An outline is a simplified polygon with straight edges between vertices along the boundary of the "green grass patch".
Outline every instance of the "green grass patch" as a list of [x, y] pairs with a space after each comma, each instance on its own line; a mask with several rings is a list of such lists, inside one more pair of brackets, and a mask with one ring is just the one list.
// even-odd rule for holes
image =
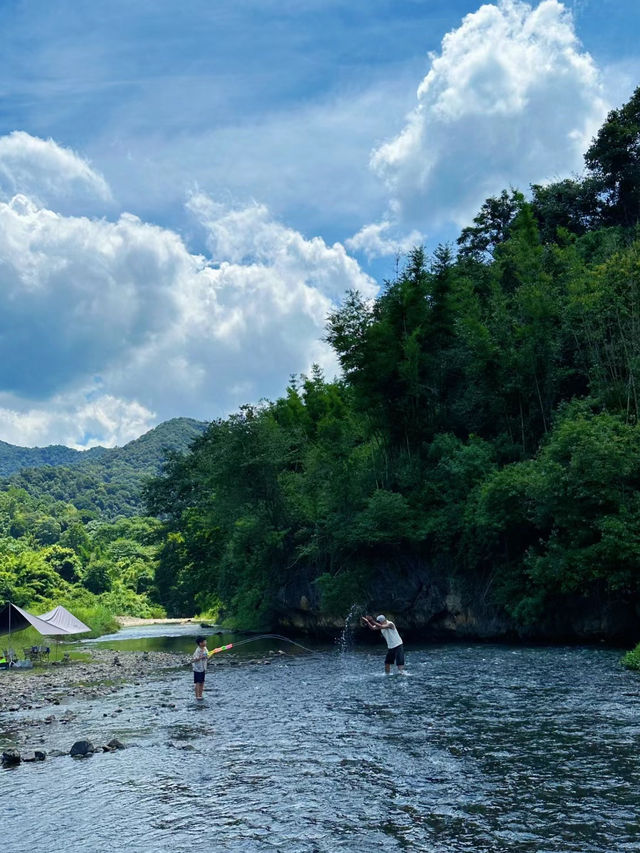
[[[86, 652], [76, 651], [72, 651], [65, 647], [64, 652], [65, 653], [69, 654], [69, 659], [73, 661], [85, 663], [90, 663], [92, 659], [90, 654]], [[51, 654], [55, 654], [53, 650]]]
[[103, 605], [85, 606], [75, 606], [70, 602], [67, 607], [75, 616], [91, 628], [91, 632], [79, 635], [76, 635], [76, 639], [85, 639], [98, 637], [105, 634], [118, 632], [120, 626], [112, 612]]
[[23, 649], [38, 645], [44, 645], [53, 648], [53, 643], [50, 638], [43, 637], [35, 629], [30, 627], [21, 631], [12, 632], [11, 635], [3, 635], [1, 648], [4, 650], [12, 649], [19, 658], [24, 658]]
[[57, 643], [53, 638], [40, 635], [34, 628], [31, 627], [20, 631], [14, 632], [10, 635], [3, 635], [0, 647], [3, 651], [12, 649], [18, 659], [24, 659], [28, 656], [28, 650], [35, 646], [42, 646], [50, 648], [49, 661], [62, 660], [63, 655], [68, 654], [70, 659], [76, 661], [89, 662], [92, 658], [88, 653], [72, 650], [70, 643], [63, 641]]

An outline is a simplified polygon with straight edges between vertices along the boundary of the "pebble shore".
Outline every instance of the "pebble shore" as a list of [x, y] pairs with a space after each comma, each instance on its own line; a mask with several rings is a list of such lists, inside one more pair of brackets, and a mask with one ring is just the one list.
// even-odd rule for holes
[[87, 662], [73, 661], [57, 664], [53, 663], [38, 665], [30, 670], [13, 669], [0, 671], [0, 713], [34, 709], [57, 704], [69, 697], [94, 698], [116, 692], [126, 683], [154, 675], [163, 671], [189, 666], [189, 658], [183, 654], [167, 652], [116, 652], [109, 650], [90, 650], [91, 660]]
[[[88, 662], [72, 661], [66, 663], [37, 665], [31, 670], [12, 669], [0, 671], [0, 713], [35, 709], [58, 704], [69, 697], [94, 699], [114, 693], [128, 683], [146, 680], [173, 669], [191, 669], [191, 656], [176, 652], [132, 652], [103, 649], [92, 649], [89, 653], [92, 659]], [[239, 665], [240, 661], [233, 654], [217, 656], [209, 661], [209, 668]], [[270, 664], [273, 657], [287, 656], [280, 650], [253, 658], [244, 658], [241, 664]]]
[[[36, 762], [49, 756], [84, 755], [124, 748], [124, 744], [114, 739], [104, 745], [94, 746], [89, 740], [80, 740], [71, 747], [61, 741], [62, 749], [56, 747], [47, 753], [43, 748], [42, 728], [54, 723], [66, 727], [77, 718], [78, 712], [68, 708], [61, 713], [55, 706], [66, 704], [68, 700], [99, 700], [119, 691], [128, 684], [138, 684], [178, 670], [191, 671], [191, 656], [177, 652], [139, 652], [90, 649], [90, 661], [51, 662], [37, 665], [31, 670], [14, 669], [0, 671], [0, 743], [4, 744], [0, 751], [2, 768], [14, 767], [23, 762]], [[241, 661], [232, 654], [210, 660], [209, 669], [239, 665]], [[270, 651], [267, 655], [256, 658], [242, 658], [242, 664], [267, 665], [276, 657], [284, 655], [282, 651]], [[159, 703], [161, 707], [175, 708], [175, 704]], [[110, 717], [123, 712], [119, 707]], [[41, 709], [51, 709], [44, 717]], [[27, 714], [30, 710], [36, 712], [33, 716]]]

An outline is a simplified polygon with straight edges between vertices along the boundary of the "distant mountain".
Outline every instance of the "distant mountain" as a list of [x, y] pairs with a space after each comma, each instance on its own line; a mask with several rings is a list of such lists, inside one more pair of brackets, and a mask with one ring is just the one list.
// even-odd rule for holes
[[15, 487], [24, 489], [34, 497], [47, 497], [73, 504], [89, 516], [113, 518], [119, 515], [134, 515], [143, 511], [140, 495], [142, 487], [148, 478], [159, 473], [169, 452], [185, 452], [196, 438], [206, 430], [208, 423], [186, 418], [176, 418], [165, 422], [133, 441], [119, 448], [93, 448], [87, 451], [78, 451], [58, 445], [41, 448], [24, 448], [0, 442], [0, 491]]
[[103, 453], [109, 452], [107, 448], [97, 447], [87, 451], [80, 451], [61, 445], [51, 445], [44, 447], [35, 447], [31, 448], [12, 445], [0, 440], [0, 477], [7, 477], [24, 468], [32, 468], [47, 465], [57, 466], [62, 465], [69, 466], [74, 465], [89, 458], [95, 459], [100, 457]]

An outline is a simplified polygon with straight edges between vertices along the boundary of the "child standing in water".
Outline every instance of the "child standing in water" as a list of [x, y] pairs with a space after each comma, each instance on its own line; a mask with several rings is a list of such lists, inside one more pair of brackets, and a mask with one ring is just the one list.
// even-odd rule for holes
[[203, 692], [208, 656], [205, 637], [196, 637], [197, 646], [192, 657], [192, 662], [194, 677], [195, 698], [198, 700], [203, 700]]

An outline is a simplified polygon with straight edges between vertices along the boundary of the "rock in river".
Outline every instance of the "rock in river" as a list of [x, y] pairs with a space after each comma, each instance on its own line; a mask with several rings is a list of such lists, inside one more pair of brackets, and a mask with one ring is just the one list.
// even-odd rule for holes
[[19, 751], [15, 749], [8, 749], [2, 752], [2, 765], [6, 767], [9, 766], [15, 766], [21, 763], [21, 755]]
[[22, 755], [22, 761], [27, 763], [40, 761], [44, 761], [46, 758], [46, 752], [40, 750], [36, 750], [33, 752]]
[[76, 756], [81, 757], [92, 754], [95, 750], [93, 744], [88, 740], [79, 740], [74, 743], [70, 751], [69, 755], [76, 757]]

